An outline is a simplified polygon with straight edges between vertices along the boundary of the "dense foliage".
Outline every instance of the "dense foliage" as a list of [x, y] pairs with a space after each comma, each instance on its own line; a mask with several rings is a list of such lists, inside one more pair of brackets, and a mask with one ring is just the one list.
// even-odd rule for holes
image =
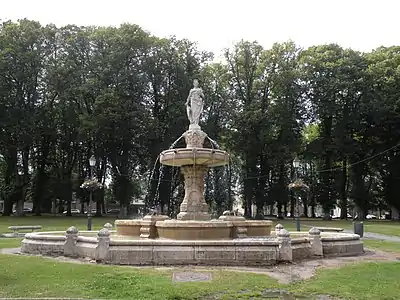
[[[174, 216], [183, 196], [182, 179], [178, 169], [153, 167], [161, 151], [169, 148], [188, 126], [184, 104], [193, 79], [198, 78], [206, 96], [205, 110], [201, 122], [202, 129], [233, 155], [229, 168], [211, 170], [207, 176], [206, 197], [217, 214], [231, 207], [235, 198], [242, 197], [246, 215], [251, 216], [255, 204], [257, 216], [276, 205], [280, 213], [294, 210], [293, 194], [288, 187], [296, 172], [310, 187], [307, 196], [303, 196], [304, 213], [308, 214], [307, 208], [320, 204], [326, 213], [336, 204], [340, 205], [343, 219], [347, 217], [347, 209], [355, 207], [361, 217], [373, 208], [400, 210], [400, 201], [396, 194], [396, 186], [400, 184], [400, 155], [398, 149], [400, 129], [400, 47], [381, 47], [369, 53], [361, 53], [332, 44], [301, 49], [292, 41], [274, 45], [269, 50], [254, 42], [243, 41], [225, 51], [225, 60], [217, 63], [213, 59], [213, 54], [201, 51], [195, 43], [185, 40], [157, 38], [135, 25], [124, 24], [119, 27], [79, 27], [72, 25], [60, 28], [50, 25], [45, 26], [27, 19], [0, 24], [0, 186], [5, 215], [11, 214], [13, 204], [17, 204], [17, 213], [21, 214], [24, 201], [33, 200], [35, 214], [50, 210], [53, 199], [61, 199], [67, 206], [70, 214], [72, 198], [76, 197], [88, 202], [88, 195], [79, 187], [90, 175], [89, 158], [93, 153], [97, 159], [94, 170], [97, 180], [103, 184], [111, 180], [109, 188], [99, 190], [94, 194], [99, 209], [107, 196], [125, 208], [133, 198], [144, 197], [149, 206], [158, 205]], [[296, 156], [302, 159], [300, 170], [294, 170], [291, 163]]]

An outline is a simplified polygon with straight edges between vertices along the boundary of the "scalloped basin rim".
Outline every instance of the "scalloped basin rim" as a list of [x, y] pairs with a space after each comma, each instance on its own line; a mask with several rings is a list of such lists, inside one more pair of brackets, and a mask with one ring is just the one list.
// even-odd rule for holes
[[196, 221], [188, 220], [190, 221], [170, 220], [166, 220], [164, 221], [157, 221], [156, 223], [156, 227], [161, 228], [175, 228], [179, 229], [179, 228], [183, 229], [188, 228], [215, 228], [228, 227], [232, 227], [233, 223], [230, 221]]
[[211, 167], [221, 166], [229, 164], [230, 155], [225, 151], [216, 149], [206, 148], [177, 148], [175, 149], [164, 150], [160, 155], [160, 163], [165, 165], [172, 166], [197, 165], [203, 165]]

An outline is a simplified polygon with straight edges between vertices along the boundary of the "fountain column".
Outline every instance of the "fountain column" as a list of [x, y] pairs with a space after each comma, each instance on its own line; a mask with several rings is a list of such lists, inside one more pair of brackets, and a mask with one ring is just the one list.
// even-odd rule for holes
[[180, 212], [177, 217], [178, 220], [210, 220], [211, 218], [208, 209], [208, 205], [205, 200], [204, 195], [204, 178], [208, 168], [206, 165], [196, 165], [196, 149], [203, 148], [204, 141], [207, 135], [206, 133], [202, 131], [199, 125], [190, 124], [188, 131], [183, 134], [187, 145], [186, 148], [192, 148], [194, 157], [193, 159], [194, 163], [193, 165], [186, 165], [181, 167], [181, 170], [184, 176], [185, 188], [185, 195], [180, 207]]

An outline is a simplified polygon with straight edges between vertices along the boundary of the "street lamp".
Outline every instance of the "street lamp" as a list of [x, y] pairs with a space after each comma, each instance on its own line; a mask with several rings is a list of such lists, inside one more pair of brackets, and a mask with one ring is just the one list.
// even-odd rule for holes
[[[296, 193], [295, 195], [296, 203], [296, 211], [295, 215], [296, 227], [297, 231], [300, 231], [300, 227], [299, 208], [299, 198], [301, 197], [297, 197]], [[295, 175], [295, 183], [297, 180], [297, 169], [299, 168], [300, 164], [300, 162], [298, 158], [296, 157], [293, 161], [293, 166], [295, 170], [294, 169]]]
[[[89, 202], [87, 214], [87, 219], [88, 217], [87, 224], [87, 230], [90, 231], [91, 231], [92, 227], [92, 193], [93, 193], [92, 189], [90, 189], [89, 198]], [[90, 179], [93, 180], [94, 171], [94, 167], [96, 164], [96, 160], [94, 156], [92, 155], [89, 160], [90, 172]]]

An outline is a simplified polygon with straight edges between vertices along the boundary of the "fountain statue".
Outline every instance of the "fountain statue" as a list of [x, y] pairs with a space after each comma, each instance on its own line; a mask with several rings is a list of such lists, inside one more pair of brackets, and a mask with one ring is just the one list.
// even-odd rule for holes
[[193, 83], [194, 87], [190, 90], [186, 103], [187, 112], [188, 118], [190, 122], [190, 127], [188, 128], [196, 128], [200, 129], [201, 128], [197, 125], [199, 124], [200, 117], [203, 111], [204, 101], [204, 94], [202, 89], [198, 86], [199, 84], [197, 79], [195, 79]]
[[204, 197], [204, 177], [209, 167], [223, 166], [229, 163], [229, 154], [225, 151], [203, 147], [204, 142], [207, 134], [201, 130], [199, 123], [200, 117], [203, 110], [204, 100], [204, 94], [197, 80], [194, 80], [193, 87], [190, 91], [186, 102], [188, 118], [190, 122], [189, 128], [183, 135], [187, 145], [186, 148], [165, 150], [161, 154], [160, 163], [169, 166], [180, 166], [185, 179], [185, 195], [182, 203], [180, 207], [180, 212], [177, 216], [178, 220], [210, 220], [207, 204]]

